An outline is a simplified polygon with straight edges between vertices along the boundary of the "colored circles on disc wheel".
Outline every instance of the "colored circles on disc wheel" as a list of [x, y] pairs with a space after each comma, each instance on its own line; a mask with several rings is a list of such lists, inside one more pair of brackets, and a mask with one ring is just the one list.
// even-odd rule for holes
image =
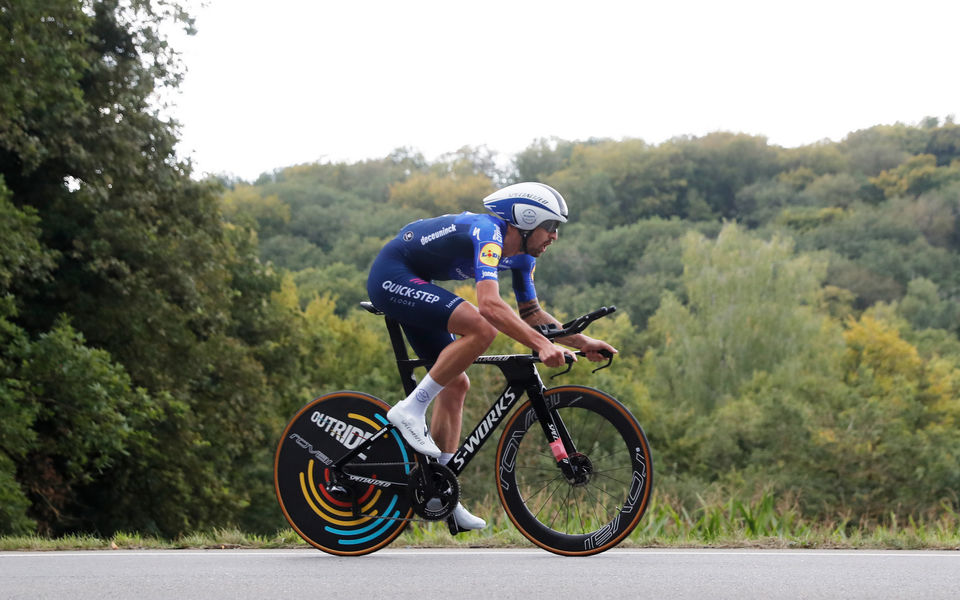
[[412, 514], [405, 487], [407, 476], [415, 465], [414, 453], [393, 432], [385, 433], [368, 448], [342, 468], [353, 477], [337, 476], [333, 464], [389, 425], [385, 416], [389, 406], [378, 398], [357, 392], [336, 392], [317, 398], [302, 408], [286, 427], [276, 453], [274, 476], [277, 496], [286, 519], [302, 538], [319, 549], [338, 555], [357, 555], [372, 552], [387, 545], [403, 530]]

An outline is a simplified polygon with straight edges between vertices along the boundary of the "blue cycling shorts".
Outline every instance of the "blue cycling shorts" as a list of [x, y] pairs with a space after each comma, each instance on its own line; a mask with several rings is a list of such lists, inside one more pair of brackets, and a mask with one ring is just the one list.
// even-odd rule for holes
[[376, 308], [400, 323], [414, 351], [419, 358], [433, 362], [444, 348], [456, 339], [447, 329], [449, 318], [453, 311], [464, 299], [443, 288], [424, 279], [412, 270], [401, 251], [401, 242], [394, 240], [387, 244], [375, 260], [368, 276], [367, 289], [370, 300]]

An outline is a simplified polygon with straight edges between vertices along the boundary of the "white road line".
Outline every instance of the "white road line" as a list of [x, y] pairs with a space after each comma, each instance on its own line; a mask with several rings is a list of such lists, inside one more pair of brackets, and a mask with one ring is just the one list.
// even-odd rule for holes
[[[708, 554], [719, 554], [731, 556], [791, 557], [795, 556], [812, 557], [936, 558], [960, 559], [960, 552], [948, 550], [886, 551], [870, 550], [859, 551], [841, 550], [834, 551], [812, 550], [730, 550], [720, 549], [678, 550], [615, 549], [594, 558], [602, 560], [603, 556], [621, 555], [656, 556], [694, 556]], [[226, 555], [242, 557], [287, 556], [301, 556], [314, 553], [318, 558], [337, 558], [312, 549], [268, 551], [233, 549], [187, 550], [170, 549], [142, 551], [138, 550], [38, 551], [13, 552], [9, 551], [0, 552], [0, 559], [25, 557], [90, 558], [108, 557], [113, 558], [200, 556], [222, 556]], [[369, 556], [386, 555], [402, 555], [406, 556], [427, 555], [472, 556], [481, 555], [540, 555], [551, 558], [551, 553], [537, 549], [515, 550], [479, 549], [388, 549]], [[357, 557], [358, 561], [368, 557]]]

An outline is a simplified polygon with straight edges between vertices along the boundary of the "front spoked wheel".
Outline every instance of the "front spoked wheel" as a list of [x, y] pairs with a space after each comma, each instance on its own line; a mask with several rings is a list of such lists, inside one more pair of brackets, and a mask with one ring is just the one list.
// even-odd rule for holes
[[547, 405], [568, 433], [575, 448], [569, 457], [576, 476], [569, 478], [561, 471], [549, 446], [531, 403], [527, 402], [516, 411], [507, 424], [497, 451], [497, 483], [501, 501], [509, 517], [522, 534], [544, 549], [561, 555], [588, 555], [602, 552], [620, 543], [637, 525], [647, 507], [652, 486], [652, 466], [649, 447], [642, 429], [626, 408], [615, 399], [598, 390], [577, 386], [563, 386], [545, 392]]
[[386, 433], [339, 472], [334, 467], [335, 462], [389, 425], [385, 415], [390, 406], [378, 398], [358, 392], [345, 391], [328, 394], [314, 400], [301, 409], [284, 430], [275, 458], [275, 485], [277, 497], [287, 521], [304, 540], [323, 551], [339, 555], [357, 555], [369, 553], [386, 546], [402, 532], [413, 513], [406, 489], [407, 478], [416, 464], [415, 455], [394, 431]]

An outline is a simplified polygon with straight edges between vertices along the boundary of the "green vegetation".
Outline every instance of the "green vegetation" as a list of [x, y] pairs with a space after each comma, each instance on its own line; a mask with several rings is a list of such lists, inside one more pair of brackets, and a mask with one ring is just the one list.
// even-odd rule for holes
[[[710, 503], [701, 499], [699, 505], [690, 510], [656, 495], [641, 525], [620, 547], [680, 547], [846, 549], [960, 549], [960, 515], [948, 510], [934, 521], [917, 520], [899, 521], [895, 514], [890, 515], [880, 524], [853, 523], [844, 518], [833, 521], [814, 521], [804, 518], [796, 506], [765, 493], [750, 501], [731, 499], [724, 502]], [[291, 528], [281, 529], [271, 536], [245, 533], [235, 528], [219, 528], [206, 532], [181, 535], [171, 539], [118, 532], [109, 537], [86, 535], [68, 535], [53, 539], [39, 536], [0, 536], [0, 551], [184, 549], [254, 549], [311, 548]], [[533, 547], [511, 524], [498, 505], [488, 504], [477, 509], [492, 518], [487, 530], [452, 537], [443, 523], [414, 523], [391, 546], [398, 548], [468, 547], [477, 548]]]
[[[613, 368], [592, 375], [583, 365], [559, 381], [600, 387], [626, 403], [642, 422], [654, 450], [656, 499], [631, 544], [957, 547], [960, 496], [960, 127], [950, 118], [872, 127], [837, 141], [782, 149], [757, 136], [717, 133], [651, 145], [639, 140], [537, 140], [504, 166], [485, 148], [463, 148], [432, 163], [410, 149], [354, 164], [305, 164], [262, 175], [256, 182], [193, 180], [190, 165], [175, 158], [176, 124], [165, 121], [150, 100], [180, 82], [180, 66], [159, 33], [163, 22], [190, 22], [175, 5], [145, 0], [0, 2], [0, 127], [0, 532], [9, 546], [265, 546], [295, 544], [276, 505], [271, 479], [273, 448], [284, 421], [313, 396], [337, 389], [360, 389], [394, 402], [400, 389], [382, 322], [355, 307], [365, 296], [366, 269], [378, 250], [405, 222], [447, 212], [479, 209], [479, 199], [502, 183], [539, 179], [563, 191], [574, 214], [535, 272], [541, 301], [561, 318], [613, 303], [622, 309], [590, 330], [622, 350]], [[455, 543], [498, 545], [519, 540], [492, 505], [491, 449], [486, 447], [464, 476], [465, 503], [497, 524], [490, 533]], [[472, 368], [467, 420], [477, 419], [502, 386], [497, 371]], [[446, 537], [441, 528], [413, 528], [399, 544], [433, 544]], [[492, 352], [521, 350], [508, 339], [497, 339]], [[471, 286], [453, 282], [451, 286], [469, 298]]]

